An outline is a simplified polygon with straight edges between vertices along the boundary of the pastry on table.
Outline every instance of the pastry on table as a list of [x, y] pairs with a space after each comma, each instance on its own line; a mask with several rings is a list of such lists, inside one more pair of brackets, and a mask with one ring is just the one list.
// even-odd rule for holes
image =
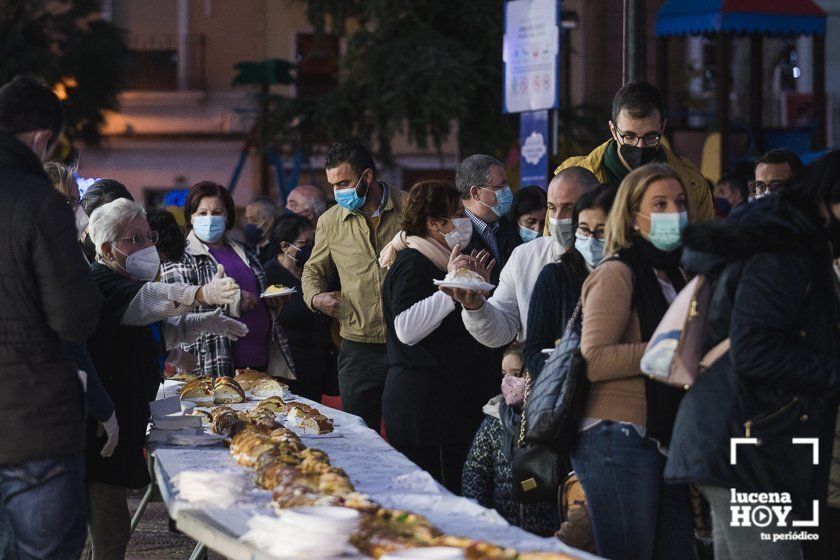
[[175, 381], [179, 381], [188, 382], [198, 378], [199, 377], [191, 373], [185, 372], [179, 372], [169, 376], [165, 376], [165, 380]]
[[300, 419], [297, 426], [306, 431], [315, 433], [320, 435], [330, 433], [334, 431], [333, 421], [322, 414], [317, 414], [307, 415]]
[[217, 404], [232, 404], [245, 402], [245, 393], [243, 389], [233, 378], [227, 377], [218, 377], [213, 387], [213, 401]]
[[246, 368], [244, 369], [236, 369], [234, 378], [245, 391], [250, 391], [253, 384], [259, 380], [270, 378], [269, 374]]
[[272, 414], [283, 413], [285, 412], [285, 404], [279, 396], [271, 396], [260, 402], [257, 406], [255, 410], [263, 410], [270, 411]]
[[250, 391], [253, 396], [257, 398], [262, 398], [276, 396], [287, 399], [290, 394], [288, 386], [274, 378], [267, 377], [256, 381], [251, 386]]
[[198, 377], [184, 384], [180, 391], [180, 399], [190, 401], [205, 401], [212, 400], [213, 396], [213, 379], [206, 377]]

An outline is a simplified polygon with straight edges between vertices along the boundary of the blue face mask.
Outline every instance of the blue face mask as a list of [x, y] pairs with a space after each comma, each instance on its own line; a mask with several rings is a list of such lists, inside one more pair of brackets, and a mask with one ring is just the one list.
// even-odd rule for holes
[[[497, 200], [497, 204], [493, 206], [485, 205], [489, 207], [497, 216], [501, 217], [507, 214], [510, 210], [513, 200], [513, 194], [509, 186], [505, 186], [503, 189], [495, 191], [495, 195]], [[487, 190], [493, 190], [492, 188]]]
[[363, 171], [362, 176], [354, 187], [334, 190], [335, 202], [340, 206], [350, 210], [355, 210], [360, 208], [365, 204], [367, 192], [369, 189], [369, 182], [364, 196], [358, 196], [357, 189], [361, 183], [364, 173]]
[[225, 232], [226, 226], [226, 219], [224, 216], [210, 215], [193, 216], [192, 221], [193, 229], [199, 239], [207, 243], [214, 243], [221, 239]]
[[584, 239], [576, 236], [575, 243], [575, 248], [583, 257], [589, 266], [594, 267], [598, 264], [603, 257], [605, 245], [605, 240], [599, 240], [594, 237], [594, 235], [590, 235], [588, 238]]
[[519, 225], [519, 234], [522, 240], [526, 243], [535, 240], [539, 236], [539, 232], [533, 230], [524, 226]]
[[658, 249], [666, 252], [670, 252], [681, 246], [681, 235], [688, 222], [687, 214], [684, 210], [683, 212], [655, 213], [650, 215], [651, 227], [649, 237], [650, 242]]

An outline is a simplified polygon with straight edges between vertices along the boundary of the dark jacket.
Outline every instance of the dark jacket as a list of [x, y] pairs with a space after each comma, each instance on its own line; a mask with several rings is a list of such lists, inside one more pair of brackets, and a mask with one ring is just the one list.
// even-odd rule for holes
[[[501, 262], [497, 262], [491, 274], [490, 282], [495, 285], [498, 285], [501, 270], [507, 262], [514, 248], [522, 244], [523, 242], [519, 234], [517, 224], [506, 216], [503, 216], [498, 220], [499, 228], [496, 232], [495, 237], [501, 260]], [[484, 241], [477, 231], [474, 230], [469, 245], [462, 252], [468, 254], [474, 250], [480, 251], [484, 249], [492, 253], [491, 249]]]
[[[816, 221], [786, 198], [770, 197], [750, 205], [736, 222], [691, 226], [685, 233], [686, 267], [717, 279], [707, 320], [705, 349], [729, 337], [732, 349], [701, 376], [682, 401], [675, 423], [665, 476], [669, 481], [688, 481], [744, 491], [791, 492], [796, 515], [810, 520], [813, 500], [825, 496], [840, 378], [840, 310], [835, 292], [830, 250], [822, 232], [814, 225]], [[758, 438], [759, 445], [738, 445], [736, 465], [730, 465], [730, 437], [746, 437], [748, 421], [750, 437]], [[819, 466], [812, 466], [811, 446], [792, 444], [793, 438], [819, 438]]]
[[78, 246], [73, 215], [63, 197], [53, 189], [36, 155], [12, 135], [0, 132], [0, 303], [0, 375], [3, 379], [0, 394], [0, 411], [9, 429], [0, 444], [0, 465], [59, 456], [82, 451], [84, 444], [84, 408], [82, 390], [75, 367], [65, 343], [83, 342], [96, 328], [101, 299]]
[[573, 272], [569, 265], [561, 262], [545, 264], [539, 275], [532, 293], [529, 309], [527, 331], [528, 336], [523, 346], [524, 363], [534, 379], [540, 374], [547, 357], [541, 350], [555, 347], [555, 342], [563, 336], [566, 325], [580, 299], [582, 284], [585, 276]]
[[113, 401], [120, 430], [118, 445], [110, 458], [102, 458], [100, 453], [105, 437], [97, 435], [97, 425], [91, 419], [88, 423], [86, 461], [87, 478], [94, 481], [129, 488], [139, 488], [148, 484], [150, 480], [143, 453], [146, 437], [146, 430], [150, 415], [149, 402], [155, 399], [160, 379], [160, 372], [157, 362], [158, 346], [154, 343], [149, 326], [125, 326], [120, 322], [131, 302], [145, 283], [118, 274], [100, 263], [95, 263], [90, 269], [104, 298], [99, 323], [88, 344], [91, 357], [105, 387]]
[[505, 423], [499, 418], [487, 415], [483, 420], [475, 435], [464, 467], [462, 481], [462, 493], [464, 497], [475, 499], [482, 506], [494, 509], [510, 523], [533, 533], [544, 536], [551, 536], [559, 528], [559, 518], [556, 500], [524, 504], [515, 501], [512, 496], [512, 448], [519, 431], [519, 426], [505, 418]]

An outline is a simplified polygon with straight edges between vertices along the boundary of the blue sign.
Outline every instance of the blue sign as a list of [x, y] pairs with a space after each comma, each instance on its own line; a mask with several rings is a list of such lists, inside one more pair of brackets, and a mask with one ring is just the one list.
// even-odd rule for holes
[[520, 113], [520, 186], [538, 185], [546, 189], [548, 182], [548, 170], [549, 150], [548, 146], [549, 132], [549, 110]]

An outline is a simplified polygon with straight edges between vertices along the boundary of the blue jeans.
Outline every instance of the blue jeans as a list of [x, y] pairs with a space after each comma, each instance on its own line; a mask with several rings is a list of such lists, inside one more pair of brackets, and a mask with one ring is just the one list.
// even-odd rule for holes
[[0, 497], [8, 526], [15, 537], [18, 559], [57, 559], [78, 560], [86, 537], [86, 509], [83, 454], [79, 453], [52, 459], [28, 461], [20, 464], [0, 465]]
[[599, 556], [614, 560], [646, 560], [650, 559], [689, 560], [694, 558], [693, 526], [688, 489], [682, 485], [666, 485], [663, 480], [663, 471], [666, 458], [658, 451], [655, 441], [641, 437], [633, 426], [610, 421], [604, 421], [581, 433], [571, 456], [573, 467], [584, 488]]

